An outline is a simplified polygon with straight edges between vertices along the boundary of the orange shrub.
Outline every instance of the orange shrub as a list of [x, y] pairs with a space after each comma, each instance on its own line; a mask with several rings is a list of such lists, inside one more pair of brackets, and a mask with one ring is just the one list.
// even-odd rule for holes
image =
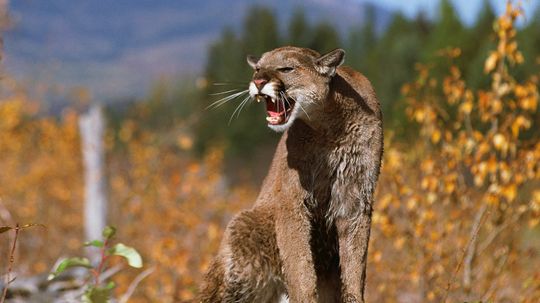
[[[31, 100], [21, 88], [12, 83], [12, 89], [5, 99], [0, 101], [0, 224], [14, 226], [15, 222], [22, 223], [40, 223], [48, 226], [46, 230], [34, 229], [21, 235], [21, 240], [18, 251], [21, 261], [17, 267], [18, 272], [46, 271], [58, 257], [79, 248], [82, 229], [82, 183], [80, 149], [77, 121], [77, 116], [74, 112], [67, 110], [59, 118], [38, 116], [38, 103]], [[7, 256], [8, 245], [0, 245], [0, 255]], [[7, 257], [3, 257], [0, 261], [0, 268], [4, 268]], [[42, 253], [45, 247], [47, 254]], [[4, 78], [4, 83], [10, 81]]]
[[[538, 76], [534, 75], [522, 83], [516, 81], [509, 72], [509, 66], [521, 63], [524, 59], [516, 46], [514, 22], [521, 13], [519, 9], [508, 4], [506, 12], [495, 24], [498, 41], [497, 47], [486, 60], [485, 71], [491, 78], [491, 89], [487, 91], [472, 91], [463, 80], [459, 69], [453, 65], [442, 80], [430, 76], [430, 67], [418, 65], [419, 78], [403, 87], [403, 93], [408, 103], [407, 115], [419, 125], [419, 139], [412, 151], [388, 144], [373, 223], [375, 229], [371, 251], [372, 264], [368, 286], [371, 300], [379, 302], [449, 302], [479, 301], [507, 302], [536, 302], [540, 300], [538, 275], [540, 242], [536, 239], [539, 230], [531, 230], [539, 224], [540, 165], [539, 123], [533, 118], [537, 113], [538, 97]], [[446, 52], [450, 57], [459, 55], [459, 49]]]

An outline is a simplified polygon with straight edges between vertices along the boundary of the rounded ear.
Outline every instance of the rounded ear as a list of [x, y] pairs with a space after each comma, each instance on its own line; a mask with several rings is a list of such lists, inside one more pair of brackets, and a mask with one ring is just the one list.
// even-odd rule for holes
[[326, 75], [330, 77], [334, 76], [337, 68], [344, 62], [344, 58], [345, 52], [343, 49], [336, 49], [323, 55], [316, 59], [315, 64], [317, 70], [322, 74]]
[[247, 58], [247, 63], [254, 69], [256, 69], [256, 66], [260, 58], [252, 55], [248, 55]]

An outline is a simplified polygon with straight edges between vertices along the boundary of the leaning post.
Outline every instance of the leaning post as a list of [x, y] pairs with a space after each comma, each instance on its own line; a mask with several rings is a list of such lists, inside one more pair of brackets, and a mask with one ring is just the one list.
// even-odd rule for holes
[[[104, 168], [104, 140], [105, 120], [103, 116], [103, 111], [100, 105], [94, 104], [90, 106], [89, 110], [80, 117], [79, 124], [81, 138], [84, 172], [85, 187], [84, 192], [84, 224], [85, 240], [89, 240], [101, 239], [101, 233], [106, 224], [107, 210], [106, 188]], [[91, 249], [88, 252], [89, 259], [95, 262], [99, 256], [97, 250]]]

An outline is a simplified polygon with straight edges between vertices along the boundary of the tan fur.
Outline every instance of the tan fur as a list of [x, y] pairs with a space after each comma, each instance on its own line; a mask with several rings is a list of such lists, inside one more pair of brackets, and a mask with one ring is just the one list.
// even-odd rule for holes
[[[368, 80], [361, 74], [347, 67], [340, 67], [344, 51], [338, 50], [322, 56], [311, 50], [292, 47], [284, 47], [264, 54], [260, 60], [252, 58], [248, 60], [255, 69], [254, 80], [263, 77], [296, 101], [305, 108], [306, 112], [298, 111], [280, 140], [269, 171], [253, 208], [239, 214], [229, 223], [218, 254], [207, 273], [199, 298], [199, 302], [279, 302], [281, 295], [286, 294], [291, 302], [364, 302], [364, 291], [367, 251], [370, 232], [373, 193], [379, 173], [383, 143], [382, 120], [379, 104]], [[277, 71], [282, 66], [293, 66], [295, 71], [286, 73]]]

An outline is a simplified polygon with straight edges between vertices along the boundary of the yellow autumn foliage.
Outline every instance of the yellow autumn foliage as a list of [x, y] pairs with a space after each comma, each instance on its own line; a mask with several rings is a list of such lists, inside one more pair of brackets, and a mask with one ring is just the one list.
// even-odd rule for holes
[[496, 24], [497, 46], [485, 61], [485, 71], [491, 79], [491, 89], [486, 91], [474, 91], [469, 89], [458, 68], [452, 65], [443, 80], [431, 78], [430, 67], [418, 65], [418, 78], [413, 82], [406, 84], [402, 91], [408, 103], [407, 113], [411, 120], [419, 124], [421, 139], [412, 151], [388, 144], [379, 191], [379, 201], [393, 201], [376, 204], [372, 246], [370, 278], [368, 289], [370, 301], [379, 302], [540, 302], [540, 278], [537, 270], [540, 266], [539, 216], [537, 199], [540, 186], [540, 141], [537, 132], [527, 132], [540, 126], [535, 118], [539, 96], [538, 87], [538, 75], [532, 75], [522, 83], [516, 81], [509, 72], [510, 67], [523, 61], [516, 40], [515, 20], [521, 13], [520, 9], [508, 4], [506, 13], [498, 19]]

